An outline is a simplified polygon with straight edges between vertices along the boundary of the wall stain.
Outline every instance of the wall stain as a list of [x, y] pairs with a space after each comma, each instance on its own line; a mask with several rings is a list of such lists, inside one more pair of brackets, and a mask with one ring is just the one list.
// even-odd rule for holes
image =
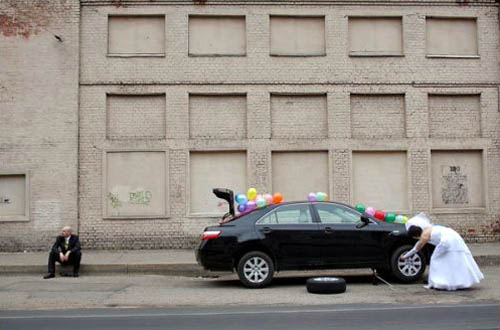
[[16, 37], [20, 36], [24, 39], [28, 39], [32, 36], [36, 35], [45, 30], [51, 32], [47, 29], [52, 21], [57, 22], [61, 19], [61, 16], [66, 16], [71, 13], [73, 0], [45, 1], [39, 0], [29, 1], [7, 0], [2, 2], [0, 10], [0, 33], [6, 37]]

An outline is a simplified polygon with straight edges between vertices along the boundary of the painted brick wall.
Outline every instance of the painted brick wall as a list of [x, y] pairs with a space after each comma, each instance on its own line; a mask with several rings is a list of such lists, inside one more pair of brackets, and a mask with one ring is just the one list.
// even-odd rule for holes
[[[431, 214], [440, 222], [451, 225], [472, 240], [491, 240], [499, 237], [500, 174], [499, 138], [498, 85], [500, 81], [498, 5], [491, 3], [486, 6], [425, 5], [401, 6], [395, 3], [386, 6], [306, 5], [275, 4], [263, 6], [235, 3], [218, 6], [203, 5], [167, 6], [93, 6], [93, 1], [83, 1], [80, 94], [81, 110], [80, 174], [80, 220], [86, 245], [102, 248], [99, 232], [118, 231], [136, 239], [134, 247], [192, 247], [204, 226], [216, 223], [217, 218], [189, 216], [189, 155], [191, 151], [247, 151], [247, 184], [269, 192], [273, 183], [272, 151], [329, 151], [329, 195], [335, 200], [354, 204], [352, 185], [352, 152], [357, 151], [406, 151], [408, 159], [408, 213], [433, 211], [430, 196], [430, 150], [485, 150], [485, 182], [487, 186], [486, 207], [480, 211], [463, 209], [450, 213]], [[110, 149], [131, 150], [169, 150], [169, 169], [170, 217], [153, 221], [103, 220], [98, 203], [91, 208], [89, 202], [100, 200], [101, 165], [103, 152]], [[117, 92], [166, 93], [166, 141], [131, 141], [127, 144], [105, 140], [100, 126], [104, 105], [102, 94]], [[165, 58], [110, 58], [106, 56], [106, 17], [113, 14], [158, 14], [167, 16]], [[246, 56], [188, 56], [188, 15], [246, 15]], [[270, 57], [270, 15], [308, 15], [325, 17], [325, 56], [307, 57]], [[477, 16], [480, 59], [426, 58], [425, 16]], [[349, 57], [348, 16], [401, 16], [403, 29], [403, 57]], [[430, 115], [429, 94], [480, 95], [479, 122], [481, 135], [467, 134], [451, 138], [430, 135], [436, 126], [448, 132], [456, 128], [455, 118]], [[198, 98], [196, 114], [190, 104], [189, 95], [246, 94], [246, 113], [230, 113], [225, 116], [211, 111], [212, 103]], [[299, 97], [305, 95], [325, 95], [324, 109], [305, 113], [291, 107], [278, 114], [273, 99], [277, 95]], [[351, 108], [351, 95], [366, 95], [366, 107]], [[154, 243], [147, 238], [151, 231], [165, 238]], [[114, 248], [123, 248], [128, 240], [115, 240]], [[226, 132], [209, 133], [220, 129], [220, 125], [227, 125]], [[382, 93], [389, 106], [377, 101]], [[241, 128], [243, 120], [246, 124], [246, 135]], [[204, 118], [199, 113], [212, 116]]]
[[78, 76], [80, 3], [76, 0], [34, 1], [15, 1], [1, 0], [0, 5], [0, 173], [25, 172], [29, 183], [28, 191], [29, 207], [28, 221], [12, 222], [7, 216], [0, 219], [0, 251], [21, 251], [29, 249], [49, 249], [51, 242], [60, 231], [63, 225], [70, 225], [78, 230], [77, 191], [78, 111]]
[[[0, 171], [26, 171], [30, 179], [30, 217], [28, 222], [0, 221], [0, 250], [47, 249], [62, 223], [78, 227], [85, 248], [111, 249], [128, 248], [193, 248], [203, 227], [216, 223], [217, 218], [189, 216], [189, 155], [191, 151], [247, 151], [247, 184], [268, 192], [272, 186], [272, 151], [328, 151], [329, 194], [333, 200], [354, 203], [352, 187], [352, 152], [357, 151], [406, 151], [408, 156], [408, 213], [427, 211], [440, 223], [450, 225], [472, 241], [498, 240], [500, 236], [500, 124], [499, 100], [500, 72], [498, 2], [464, 5], [436, 2], [419, 5], [389, 1], [375, 5], [351, 5], [306, 3], [270, 3], [261, 6], [235, 2], [211, 6], [178, 0], [177, 5], [162, 5], [136, 1], [131, 5], [96, 0], [36, 2], [0, 0], [0, 135]], [[106, 151], [152, 151], [166, 151], [168, 162], [168, 217], [152, 219], [103, 219], [103, 158]], [[430, 155], [432, 150], [482, 150], [484, 157], [485, 208], [481, 209], [462, 209], [449, 213], [433, 213], [430, 195]], [[147, 131], [141, 138], [107, 139], [106, 94], [165, 94], [165, 139], [149, 138]], [[145, 57], [107, 57], [107, 16], [114, 15], [165, 15], [165, 56]], [[188, 15], [246, 15], [246, 56], [206, 57], [188, 56]], [[246, 136], [239, 131], [235, 136], [190, 137], [190, 119], [189, 97], [193, 94], [246, 94]], [[308, 15], [325, 17], [325, 57], [269, 57], [270, 15]], [[402, 16], [404, 57], [349, 57], [348, 16]], [[425, 16], [465, 16], [478, 18], [478, 58], [426, 58]], [[404, 95], [404, 135], [376, 138], [356, 135], [351, 109], [350, 94], [361, 95], [379, 94]], [[310, 126], [298, 125], [295, 133], [282, 138], [272, 136], [271, 95], [299, 95], [326, 94], [326, 121], [319, 136], [310, 137]], [[434, 136], [435, 127], [447, 132], [456, 128], [456, 122], [429, 115], [429, 94], [479, 95], [479, 133], [450, 137]], [[123, 132], [134, 132], [138, 129], [134, 120], [126, 120]], [[200, 129], [209, 132], [214, 123], [204, 120], [195, 123]], [[379, 121], [393, 121], [383, 113], [370, 113]], [[401, 132], [401, 118], [394, 126]]]

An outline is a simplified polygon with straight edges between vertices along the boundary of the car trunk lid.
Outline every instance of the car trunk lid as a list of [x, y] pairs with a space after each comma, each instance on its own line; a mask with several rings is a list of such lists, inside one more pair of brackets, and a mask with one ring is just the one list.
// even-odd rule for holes
[[234, 218], [235, 217], [234, 200], [234, 194], [232, 190], [225, 188], [213, 188], [213, 193], [219, 198], [224, 200], [228, 202], [229, 208], [229, 212], [224, 215], [223, 219], [230, 215], [230, 216]]

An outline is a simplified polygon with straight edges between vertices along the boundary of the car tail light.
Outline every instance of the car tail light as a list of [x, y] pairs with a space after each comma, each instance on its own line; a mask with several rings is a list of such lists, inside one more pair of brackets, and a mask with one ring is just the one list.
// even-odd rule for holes
[[206, 240], [216, 238], [221, 234], [221, 231], [206, 231], [201, 235], [201, 239], [204, 240]]

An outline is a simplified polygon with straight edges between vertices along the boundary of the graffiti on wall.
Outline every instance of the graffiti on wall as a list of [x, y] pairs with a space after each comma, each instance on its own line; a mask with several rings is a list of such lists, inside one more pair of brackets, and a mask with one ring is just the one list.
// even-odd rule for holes
[[126, 204], [137, 205], [149, 206], [153, 197], [153, 195], [151, 191], [142, 188], [132, 189], [128, 187], [115, 187], [112, 191], [108, 193], [107, 197], [110, 202], [112, 208], [117, 209], [122, 207]]
[[466, 168], [465, 166], [451, 165], [442, 165], [441, 168], [442, 177], [441, 188], [441, 195], [443, 203], [447, 205], [456, 204], [469, 204], [469, 197], [468, 178]]

